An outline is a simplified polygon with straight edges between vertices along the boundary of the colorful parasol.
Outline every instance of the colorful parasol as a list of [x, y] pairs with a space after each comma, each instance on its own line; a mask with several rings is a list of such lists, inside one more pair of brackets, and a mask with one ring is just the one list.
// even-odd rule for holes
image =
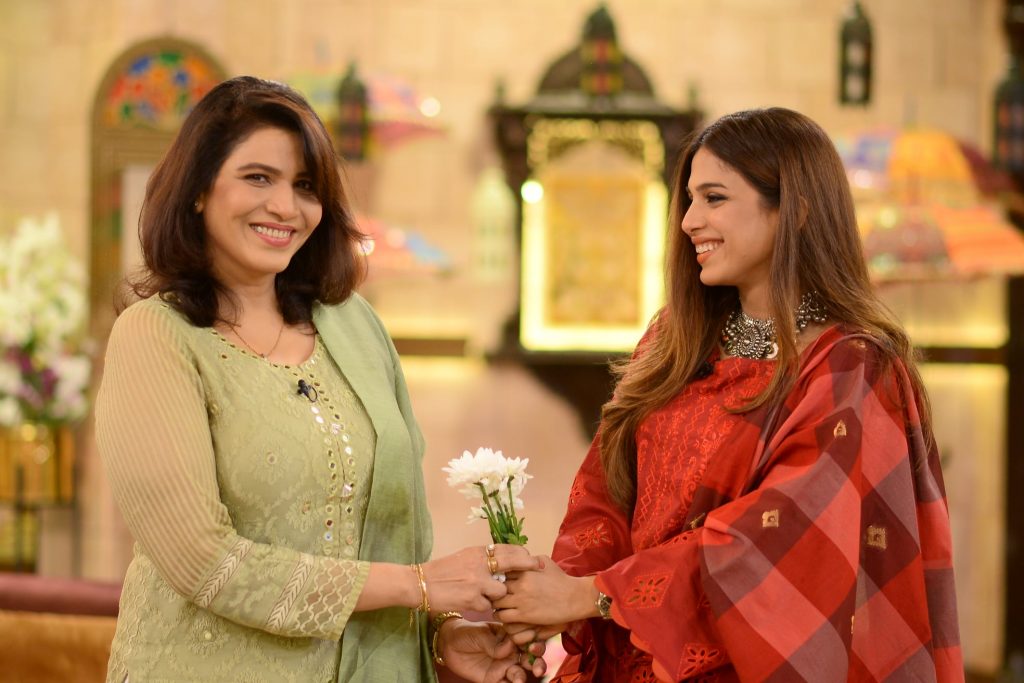
[[[367, 90], [367, 94], [372, 145], [388, 148], [425, 136], [446, 134], [446, 128], [438, 119], [441, 106], [436, 98], [422, 95], [410, 83], [394, 75], [379, 74], [365, 76], [363, 80]], [[288, 84], [303, 93], [321, 118], [325, 121], [333, 121], [337, 113], [336, 95], [341, 78], [340, 74], [304, 73], [288, 78]]]
[[430, 242], [417, 232], [403, 228], [388, 225], [378, 219], [357, 213], [356, 219], [359, 230], [368, 237], [363, 243], [363, 252], [368, 257], [370, 277], [405, 275], [424, 275], [445, 274], [451, 271], [451, 259], [445, 251]]
[[878, 128], [835, 139], [850, 180], [865, 250], [873, 276], [879, 279], [912, 279], [1024, 274], [1024, 237], [1005, 219], [993, 196], [1013, 190], [1010, 179], [992, 167], [980, 151], [939, 130], [920, 128], [904, 130]]

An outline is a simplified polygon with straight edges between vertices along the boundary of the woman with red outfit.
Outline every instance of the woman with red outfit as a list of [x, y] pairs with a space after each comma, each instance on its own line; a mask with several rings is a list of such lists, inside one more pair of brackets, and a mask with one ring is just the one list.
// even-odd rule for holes
[[510, 576], [508, 595], [494, 605], [521, 643], [562, 631], [569, 656], [555, 681], [962, 681], [963, 677], [956, 613], [948, 514], [926, 398], [907, 335], [873, 292], [865, 265], [845, 171], [829, 138], [819, 126], [800, 113], [778, 108], [742, 112], [721, 118], [698, 135], [683, 155], [676, 178], [668, 272], [667, 303], [623, 368], [613, 398], [605, 405], [599, 433], [575, 479], [553, 557], [542, 570]]

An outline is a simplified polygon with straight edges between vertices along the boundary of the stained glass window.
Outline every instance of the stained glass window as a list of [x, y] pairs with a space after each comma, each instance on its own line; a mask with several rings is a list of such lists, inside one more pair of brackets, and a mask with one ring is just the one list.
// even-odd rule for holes
[[143, 127], [176, 130], [183, 119], [197, 102], [220, 81], [213, 67], [198, 55], [175, 49], [157, 49], [138, 56], [129, 62], [123, 72], [116, 77], [108, 93], [103, 115], [104, 124], [113, 127]]

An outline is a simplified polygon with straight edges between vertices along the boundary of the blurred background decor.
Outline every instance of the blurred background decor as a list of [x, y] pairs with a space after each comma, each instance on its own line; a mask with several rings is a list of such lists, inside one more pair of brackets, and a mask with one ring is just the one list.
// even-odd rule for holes
[[[369, 255], [374, 306], [399, 346], [415, 410], [428, 444], [424, 468], [439, 555], [484, 540], [451, 502], [439, 467], [466, 443], [496, 443], [530, 458], [537, 478], [523, 496], [531, 516], [531, 548], [544, 553], [553, 542], [572, 480], [610, 386], [605, 361], [630, 347], [589, 335], [601, 351], [525, 349], [521, 343], [522, 281], [550, 266], [546, 322], [563, 328], [571, 315], [592, 317], [595, 300], [640, 302], [632, 275], [646, 270], [632, 239], [618, 260], [604, 257], [619, 225], [623, 241], [644, 231], [576, 202], [590, 180], [579, 171], [608, 163], [623, 189], [640, 187], [631, 171], [644, 165], [648, 185], [658, 170], [651, 137], [601, 135], [576, 143], [559, 119], [599, 133], [637, 120], [655, 125], [662, 144], [661, 177], [667, 186], [684, 135], [725, 113], [752, 107], [783, 106], [805, 112], [832, 134], [853, 130], [864, 155], [878, 150], [879, 165], [849, 164], [866, 242], [873, 253], [894, 253], [895, 269], [877, 260], [873, 273], [921, 350], [944, 464], [954, 536], [961, 628], [969, 681], [994, 681], [1024, 653], [1024, 499], [1024, 291], [1008, 224], [1024, 222], [1024, 0], [730, 0], [726, 2], [550, 0], [344, 0], [186, 0], [0, 2], [1, 65], [0, 79], [0, 241], [9, 237], [21, 217], [57, 211], [69, 251], [88, 265], [88, 327], [98, 346], [89, 391], [102, 377], [102, 346], [114, 318], [112, 295], [123, 275], [138, 264], [137, 219], [147, 177], [195, 101], [215, 82], [246, 73], [291, 83], [311, 99], [336, 137], [342, 81], [359, 149], [343, 165], [348, 192], [366, 230], [379, 236], [397, 228], [399, 250]], [[75, 508], [41, 508], [37, 574], [48, 579], [69, 576], [119, 583], [132, 554], [132, 539], [115, 507], [87, 418], [75, 430]], [[889, 173], [890, 156], [914, 130], [940, 133], [909, 160], [930, 158], [937, 176], [925, 182]], [[542, 259], [523, 253], [524, 211], [560, 233], [541, 235]], [[611, 285], [628, 280], [619, 292], [572, 286], [578, 270]], [[844, 104], [838, 95], [845, 88], [867, 98]], [[900, 182], [918, 201], [906, 202], [892, 191]], [[444, 267], [429, 258], [434, 248], [448, 257]], [[950, 137], [967, 163], [948, 151]], [[0, 503], [0, 526], [12, 504]]]
[[873, 278], [886, 281], [1007, 276], [1024, 273], [1024, 237], [1006, 217], [1004, 203], [1016, 194], [1011, 176], [991, 165], [977, 149], [935, 128], [916, 126], [904, 128], [881, 127], [835, 137], [853, 190], [859, 222]]
[[86, 415], [91, 362], [83, 336], [85, 324], [84, 270], [68, 250], [55, 213], [40, 220], [24, 219], [10, 238], [0, 242], [0, 440], [0, 503], [8, 507], [0, 525], [0, 566], [31, 571], [35, 562], [38, 526], [37, 510], [42, 506], [72, 504], [74, 497], [74, 449], [69, 427]]

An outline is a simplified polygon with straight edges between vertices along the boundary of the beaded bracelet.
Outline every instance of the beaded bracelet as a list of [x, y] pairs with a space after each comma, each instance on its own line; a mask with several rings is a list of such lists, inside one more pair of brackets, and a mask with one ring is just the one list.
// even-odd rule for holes
[[432, 622], [431, 652], [434, 663], [440, 666], [445, 666], [445, 662], [439, 648], [439, 635], [442, 625], [448, 620], [454, 618], [462, 618], [462, 614], [455, 611], [448, 611], [439, 613], [435, 616]]

